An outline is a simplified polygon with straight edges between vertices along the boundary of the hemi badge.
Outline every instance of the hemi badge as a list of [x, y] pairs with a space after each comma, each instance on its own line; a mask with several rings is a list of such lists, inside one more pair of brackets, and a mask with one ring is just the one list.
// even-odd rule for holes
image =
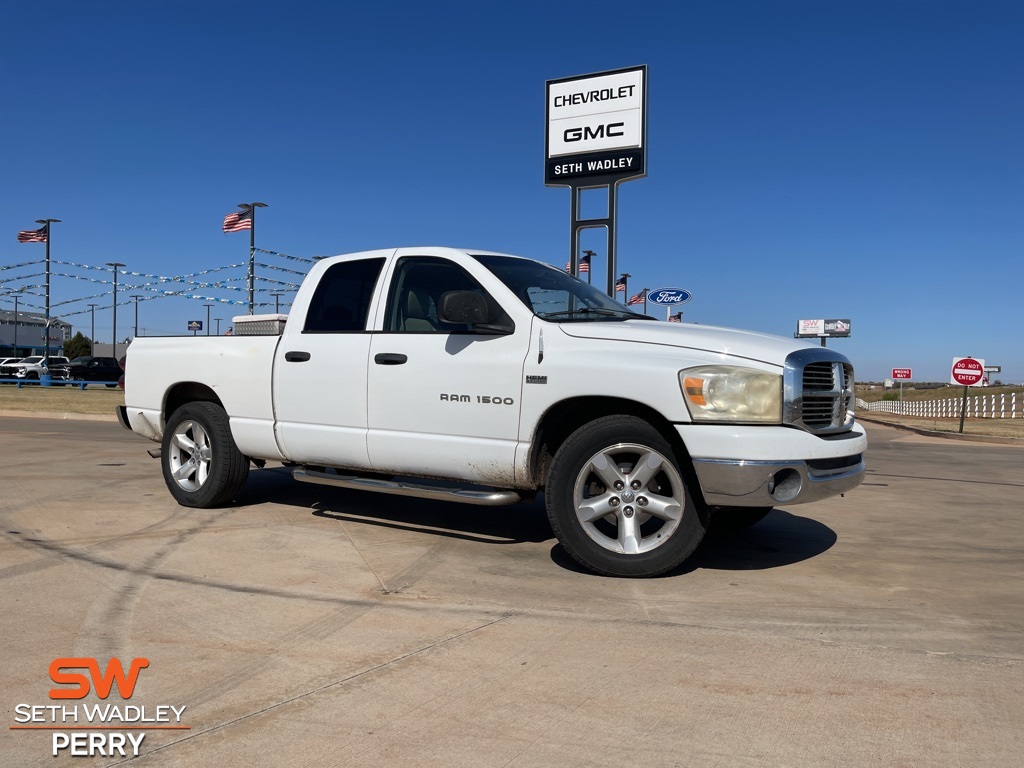
[[547, 384], [547, 375], [526, 375], [526, 384]]

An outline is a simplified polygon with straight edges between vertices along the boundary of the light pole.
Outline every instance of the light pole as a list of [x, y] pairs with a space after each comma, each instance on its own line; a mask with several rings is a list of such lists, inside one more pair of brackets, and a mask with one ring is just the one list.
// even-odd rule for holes
[[275, 314], [279, 314], [279, 298], [285, 293], [281, 292], [277, 292], [269, 294], [275, 298]]
[[255, 247], [255, 208], [269, 207], [264, 202], [239, 203], [238, 206], [244, 212], [251, 212], [250, 241], [250, 252], [248, 276], [249, 308], [249, 315], [254, 314], [254, 285], [255, 275], [254, 271], [255, 267], [254, 261]]
[[18, 302], [19, 298], [18, 293], [14, 293], [14, 355], [18, 357], [18, 337], [17, 339], [19, 321]]
[[9, 291], [5, 296], [12, 296], [14, 303], [14, 328], [13, 351], [13, 356], [18, 357], [18, 333], [19, 313], [18, 309], [19, 295], [24, 289], [24, 287], [18, 289]]
[[50, 282], [51, 262], [50, 257], [51, 223], [61, 223], [61, 220], [50, 218], [36, 220], [36, 223], [42, 224], [46, 227], [45, 274], [45, 319], [44, 332], [45, 336], [44, 351], [44, 366], [48, 366], [48, 357], [50, 338]]
[[627, 281], [632, 275], [628, 273], [621, 273], [620, 277], [621, 283], [623, 287], [624, 299], [623, 303], [628, 300], [628, 288]]
[[217, 324], [217, 331], [216, 335], [220, 336], [220, 325], [222, 318], [214, 318], [214, 319]]
[[207, 308], [206, 319], [206, 335], [209, 336], [210, 334], [210, 308], [215, 305], [207, 303], [203, 305]]
[[95, 348], [94, 350], [95, 340], [95, 309], [98, 304], [90, 304], [88, 305], [91, 309], [91, 323], [90, 346], [90, 356], [94, 356]]
[[138, 301], [141, 296], [139, 295], [130, 295], [134, 300], [134, 318], [133, 339], [138, 336]]
[[107, 262], [106, 265], [112, 267], [113, 273], [113, 328], [112, 330], [113, 348], [112, 356], [117, 358], [117, 335], [116, 331], [117, 315], [117, 300], [118, 268], [126, 266], [125, 264], [117, 262]]
[[588, 276], [588, 284], [592, 283], [591, 282], [591, 277], [593, 266], [593, 258], [597, 254], [592, 250], [587, 249], [582, 251], [583, 255], [588, 256], [588, 268], [587, 272]]

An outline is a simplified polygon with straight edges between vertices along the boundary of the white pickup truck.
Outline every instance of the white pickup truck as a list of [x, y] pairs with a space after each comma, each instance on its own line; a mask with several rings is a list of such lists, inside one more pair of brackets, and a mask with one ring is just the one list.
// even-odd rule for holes
[[284, 463], [299, 481], [488, 505], [509, 504], [542, 489], [551, 526], [563, 547], [578, 561], [599, 574], [648, 577], [676, 568], [697, 548], [712, 517], [741, 525], [758, 521], [776, 504], [798, 504], [839, 494], [858, 486], [864, 475], [865, 431], [853, 419], [853, 365], [836, 352], [789, 339], [717, 327], [660, 322], [635, 312], [557, 268], [525, 258], [483, 251], [432, 247], [379, 250], [321, 259], [313, 266], [295, 297], [290, 315], [237, 317], [234, 337], [136, 337], [127, 354], [125, 406], [118, 412], [124, 426], [159, 443], [163, 474], [171, 494], [182, 506], [209, 507], [233, 501], [245, 482], [251, 464]]

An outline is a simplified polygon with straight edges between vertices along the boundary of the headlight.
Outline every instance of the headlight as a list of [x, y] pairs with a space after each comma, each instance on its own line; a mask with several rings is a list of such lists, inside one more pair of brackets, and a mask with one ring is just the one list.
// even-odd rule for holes
[[739, 366], [711, 365], [682, 370], [678, 375], [685, 402], [694, 421], [703, 422], [732, 422], [781, 423], [782, 411], [782, 376]]

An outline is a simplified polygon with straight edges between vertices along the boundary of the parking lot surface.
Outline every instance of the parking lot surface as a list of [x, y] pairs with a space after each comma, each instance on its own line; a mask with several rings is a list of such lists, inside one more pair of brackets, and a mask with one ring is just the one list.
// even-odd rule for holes
[[[561, 552], [547, 524], [541, 500], [509, 508], [488, 509], [299, 485], [280, 467], [253, 472], [237, 507], [211, 510], [182, 509], [170, 499], [147, 442], [111, 423], [0, 417], [0, 697], [5, 718], [0, 761], [5, 766], [52, 765], [51, 730], [14, 729], [19, 705], [75, 704], [50, 700], [49, 664], [56, 658], [145, 659], [130, 705], [184, 708], [176, 728], [142, 728], [139, 765], [482, 766], [1008, 766], [1024, 764], [1024, 448], [952, 442], [869, 426], [868, 478], [848, 496], [805, 506], [782, 507], [740, 535], [709, 537], [682, 572], [652, 580], [610, 579], [583, 573]], [[129, 759], [115, 754], [84, 761], [116, 765]]]

